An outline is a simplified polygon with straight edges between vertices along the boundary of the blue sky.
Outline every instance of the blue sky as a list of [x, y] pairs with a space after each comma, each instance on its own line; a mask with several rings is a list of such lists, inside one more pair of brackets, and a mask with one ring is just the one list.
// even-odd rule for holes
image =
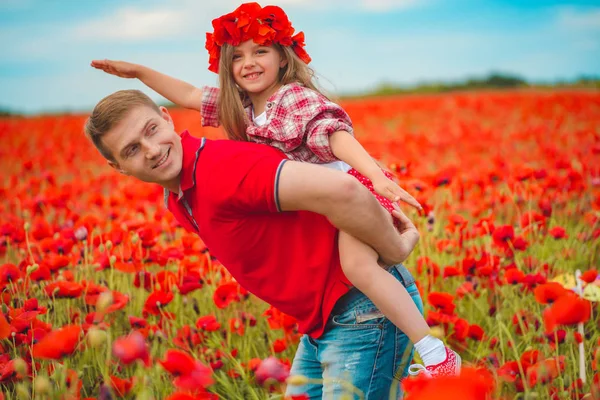
[[[274, 0], [268, 3], [283, 6], [295, 28], [306, 32], [306, 48], [313, 59], [312, 66], [320, 76], [319, 82], [327, 90], [338, 93], [362, 91], [384, 82], [406, 84], [437, 80], [456, 80], [472, 76], [482, 76], [492, 71], [513, 73], [534, 81], [570, 79], [583, 74], [600, 76], [600, 4], [595, 1], [397, 0]], [[210, 20], [238, 7], [241, 2], [229, 0], [88, 0], [0, 0], [0, 38], [3, 48], [0, 64], [0, 107], [28, 113], [63, 110], [89, 110], [98, 100], [116, 90], [128, 88], [143, 89], [156, 100], [162, 99], [138, 82], [109, 76], [88, 66], [93, 58], [119, 59], [144, 64], [197, 85], [216, 85], [216, 75], [207, 70], [207, 54], [204, 48], [205, 32], [212, 29]]]

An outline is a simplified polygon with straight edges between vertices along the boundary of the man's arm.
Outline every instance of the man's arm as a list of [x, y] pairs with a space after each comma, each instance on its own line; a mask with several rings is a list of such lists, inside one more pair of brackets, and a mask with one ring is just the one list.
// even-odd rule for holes
[[321, 214], [327, 217], [333, 225], [355, 237], [374, 248], [383, 259], [389, 263], [403, 261], [410, 253], [420, 238], [418, 232], [412, 223], [400, 210], [393, 215], [400, 220], [404, 228], [399, 236], [390, 222], [388, 214], [372, 194], [356, 179], [350, 175], [313, 164], [294, 162], [286, 162], [283, 166], [279, 176], [278, 195], [280, 206], [282, 211], [306, 210]]

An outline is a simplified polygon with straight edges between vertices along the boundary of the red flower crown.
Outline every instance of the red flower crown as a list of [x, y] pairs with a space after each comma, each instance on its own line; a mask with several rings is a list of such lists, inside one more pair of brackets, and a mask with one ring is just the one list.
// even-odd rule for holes
[[206, 32], [206, 43], [205, 47], [209, 53], [209, 70], [218, 74], [219, 61], [222, 47], [225, 42], [235, 47], [241, 43], [251, 39], [259, 45], [268, 46], [274, 43], [291, 47], [301, 60], [308, 64], [312, 60], [304, 48], [304, 33], [300, 32], [293, 36], [295, 30], [284, 11], [279, 6], [267, 6], [263, 8], [257, 2], [243, 4], [234, 11], [213, 20], [214, 33]]

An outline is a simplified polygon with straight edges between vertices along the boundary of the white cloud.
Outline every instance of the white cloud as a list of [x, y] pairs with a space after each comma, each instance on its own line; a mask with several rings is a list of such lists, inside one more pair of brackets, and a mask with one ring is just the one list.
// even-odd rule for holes
[[379, 12], [383, 12], [393, 10], [413, 8], [419, 6], [423, 6], [423, 1], [413, 0], [362, 0], [360, 3], [363, 8], [368, 11]]
[[151, 40], [163, 37], [176, 37], [185, 33], [189, 28], [188, 24], [190, 19], [184, 11], [178, 11], [171, 9], [163, 9], [143, 10], [130, 7], [126, 7], [118, 10], [113, 14], [106, 17], [84, 22], [74, 28], [73, 32], [75, 36], [80, 39], [115, 39], [129, 41]]
[[588, 10], [579, 10], [572, 8], [561, 8], [558, 12], [558, 18], [557, 16], [558, 25], [563, 28], [581, 30], [600, 30], [600, 8]]
[[[124, 41], [135, 42], [148, 41], [163, 38], [173, 38], [188, 35], [201, 34], [210, 29], [212, 19], [229, 12], [239, 5], [239, 1], [229, 0], [202, 3], [188, 0], [176, 0], [170, 2], [168, 8], [161, 6], [154, 8], [138, 8], [129, 6], [118, 9], [108, 15], [93, 20], [83, 21], [71, 30], [73, 37], [86, 40], [93, 39], [111, 41]], [[300, 11], [320, 11], [333, 10], [383, 12], [398, 9], [404, 9], [422, 5], [423, 1], [411, 0], [331, 0], [327, 1], [317, 0], [270, 0], [269, 4], [278, 5], [285, 9], [296, 9]]]

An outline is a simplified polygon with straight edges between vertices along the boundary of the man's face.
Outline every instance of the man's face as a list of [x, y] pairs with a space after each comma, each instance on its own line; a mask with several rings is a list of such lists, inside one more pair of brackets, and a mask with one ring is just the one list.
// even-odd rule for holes
[[175, 132], [172, 120], [166, 109], [162, 106], [159, 113], [149, 107], [139, 106], [130, 111], [117, 125], [102, 137], [103, 143], [112, 154], [115, 160], [107, 162], [121, 173], [135, 177], [145, 182], [157, 183], [170, 190], [177, 191], [179, 186], [179, 182], [182, 165], [182, 148], [180, 136]]

